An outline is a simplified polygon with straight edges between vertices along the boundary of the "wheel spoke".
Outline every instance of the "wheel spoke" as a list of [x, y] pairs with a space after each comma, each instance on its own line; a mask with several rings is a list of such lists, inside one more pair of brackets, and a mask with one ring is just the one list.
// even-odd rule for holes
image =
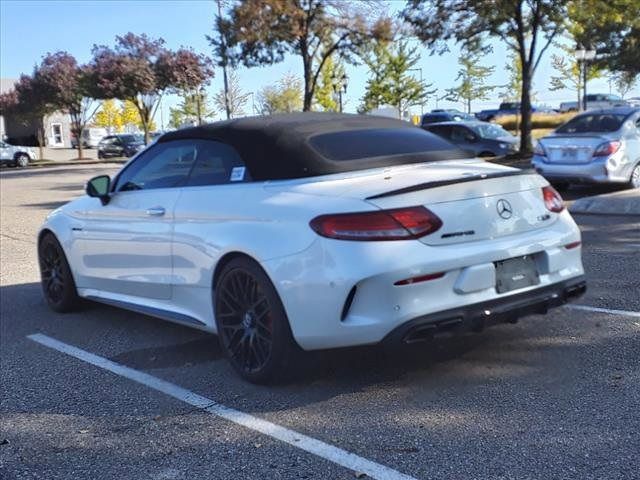
[[216, 301], [216, 316], [226, 350], [236, 367], [248, 373], [260, 370], [269, 360], [272, 351], [271, 308], [268, 298], [257, 279], [249, 272], [238, 268], [230, 271], [223, 276], [217, 288]]

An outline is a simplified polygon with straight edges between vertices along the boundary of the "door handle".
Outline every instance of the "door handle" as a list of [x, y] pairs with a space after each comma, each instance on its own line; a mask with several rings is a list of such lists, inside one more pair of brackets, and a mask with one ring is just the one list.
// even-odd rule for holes
[[162, 207], [153, 207], [146, 210], [146, 214], [150, 216], [161, 216], [165, 214], [165, 209]]

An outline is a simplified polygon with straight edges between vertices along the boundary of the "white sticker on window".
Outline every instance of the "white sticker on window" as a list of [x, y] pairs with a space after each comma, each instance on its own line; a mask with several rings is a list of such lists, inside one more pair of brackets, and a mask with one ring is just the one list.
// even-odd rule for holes
[[241, 181], [244, 179], [245, 173], [245, 167], [234, 167], [231, 172], [230, 179], [231, 182]]

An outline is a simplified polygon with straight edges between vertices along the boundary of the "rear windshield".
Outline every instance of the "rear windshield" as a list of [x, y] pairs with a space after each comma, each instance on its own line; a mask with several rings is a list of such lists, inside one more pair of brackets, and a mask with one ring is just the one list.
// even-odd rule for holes
[[434, 161], [469, 157], [464, 152], [442, 138], [416, 127], [417, 128], [401, 128], [379, 129], [356, 130], [327, 133], [311, 137], [309, 141], [312, 147], [320, 154], [329, 160], [340, 161], [346, 161], [378, 157], [428, 153], [432, 153], [432, 158], [426, 158], [425, 161]]
[[564, 134], [579, 133], [592, 133], [613, 132], [620, 129], [626, 117], [625, 115], [619, 114], [603, 114], [595, 113], [593, 114], [586, 114], [575, 117], [564, 125], [557, 129], [556, 132]]

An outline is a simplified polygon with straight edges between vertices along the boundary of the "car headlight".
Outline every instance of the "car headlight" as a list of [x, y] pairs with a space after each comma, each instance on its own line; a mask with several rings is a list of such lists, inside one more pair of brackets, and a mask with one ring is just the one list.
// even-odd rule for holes
[[505, 143], [499, 143], [499, 147], [502, 149], [506, 149], [509, 148], [510, 145]]

